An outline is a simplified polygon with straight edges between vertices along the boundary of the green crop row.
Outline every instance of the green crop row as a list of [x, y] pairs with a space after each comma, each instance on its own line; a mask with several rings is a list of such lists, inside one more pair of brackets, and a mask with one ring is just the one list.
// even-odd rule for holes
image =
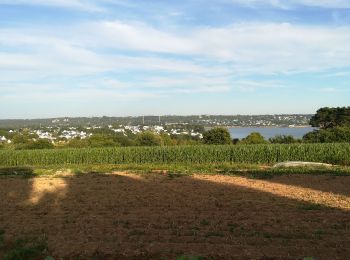
[[87, 164], [127, 164], [134, 163], [138, 164], [151, 163], [177, 163], [181, 164], [188, 163], [240, 163], [263, 164], [273, 164], [277, 162], [290, 161], [304, 161], [319, 162], [343, 165], [350, 165], [350, 144], [345, 143], [343, 144], [301, 144], [279, 145], [274, 144], [260, 145], [234, 145], [216, 146], [212, 145], [192, 146], [146, 147], [131, 147], [72, 149], [34, 150], [0, 150], [0, 166], [34, 166], [55, 165], [74, 164], [78, 165]]

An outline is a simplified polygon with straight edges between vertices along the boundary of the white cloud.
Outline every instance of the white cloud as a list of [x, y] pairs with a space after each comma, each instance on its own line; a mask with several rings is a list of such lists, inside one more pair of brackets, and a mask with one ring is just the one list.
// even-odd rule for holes
[[83, 40], [87, 45], [104, 46], [115, 47], [113, 48], [153, 52], [173, 53], [192, 54], [196, 48], [195, 42], [189, 37], [190, 33], [190, 30], [188, 35], [184, 36], [169, 32], [160, 30], [142, 23], [128, 23], [117, 21], [109, 21], [105, 22], [101, 22], [91, 23], [81, 26], [75, 29], [85, 32], [89, 31], [93, 33], [84, 33]]
[[[11, 86], [2, 85], [0, 88], [1, 93], [0, 98], [3, 102], [20, 101], [24, 102], [28, 100], [35, 101], [41, 103], [49, 102], [53, 100], [53, 96], [55, 101], [60, 100], [64, 102], [71, 101], [83, 101], [85, 102], [90, 100], [121, 101], [141, 100], [147, 98], [157, 98], [161, 96], [160, 94], [152, 93], [145, 91], [129, 89], [111, 89], [101, 88], [101, 84], [91, 85], [86, 85], [85, 87], [75, 86], [74, 88], [68, 89], [59, 84], [54, 84], [40, 83], [36, 84], [28, 83], [20, 83], [16, 84], [11, 84]], [[5, 94], [1, 92], [6, 91]]]
[[[22, 5], [43, 6], [65, 8], [78, 10], [92, 12], [104, 12], [108, 11], [108, 6], [111, 5], [123, 6], [125, 7], [134, 8], [138, 6], [134, 1], [126, 0], [0, 0], [0, 5], [4, 4], [9, 5]], [[350, 8], [350, 0], [220, 0], [225, 2], [229, 2], [253, 8], [270, 7], [282, 9], [291, 9], [297, 7], [316, 7], [321, 8], [342, 9], [346, 9]], [[180, 16], [184, 13], [177, 11], [173, 11], [168, 14], [174, 16]]]
[[308, 6], [322, 7], [325, 8], [350, 8], [350, 1], [348, 0], [297, 0], [293, 1], [289, 1], [293, 4], [294, 1], [297, 4]]
[[229, 2], [246, 6], [252, 8], [254, 8], [264, 6], [270, 6], [278, 8], [283, 8], [281, 9], [289, 8], [289, 1], [271, 0], [228, 0]]
[[56, 7], [73, 9], [91, 12], [99, 12], [106, 11], [106, 9], [94, 3], [94, 1], [74, 0], [0, 0], [0, 5], [4, 4], [9, 5], [24, 5], [41, 6]]
[[326, 68], [339, 67], [350, 65], [350, 63], [346, 60], [350, 58], [350, 27], [329, 28], [325, 27], [305, 26], [299, 26], [288, 24], [241, 24], [221, 29], [213, 28], [197, 32], [196, 37], [198, 42], [203, 42], [204, 44], [202, 51], [210, 55], [227, 60], [232, 61], [238, 70], [254, 70], [268, 71], [275, 73], [299, 71], [322, 70]]
[[334, 93], [349, 92], [350, 90], [347, 88], [345, 88], [337, 86], [338, 87], [329, 87], [313, 88], [312, 90], [320, 92], [330, 93]]
[[350, 27], [329, 27], [266, 23], [268, 24], [250, 24], [244, 23], [218, 28], [195, 28], [189, 29], [184, 33], [174, 32], [170, 33], [142, 24], [127, 24], [119, 22], [104, 22], [91, 25], [95, 33], [90, 34], [90, 38], [85, 38], [83, 44], [90, 47], [103, 46], [123, 50], [144, 51], [154, 53], [163, 53], [192, 56], [198, 58], [210, 59], [218, 63], [225, 62], [229, 63], [231, 71], [240, 72], [284, 73], [293, 72], [314, 71], [341, 67], [350, 65]]
[[171, 92], [180, 93], [197, 93], [210, 92], [214, 93], [225, 92], [230, 91], [231, 87], [229, 78], [221, 76], [211, 77], [207, 77], [203, 75], [198, 76], [194, 75], [190, 76], [186, 76], [178, 77], [152, 77], [146, 78], [142, 80], [139, 85], [145, 88], [153, 88], [157, 91], [161, 93], [173, 93]]
[[320, 75], [320, 77], [324, 78], [335, 77], [339, 78], [340, 77], [346, 77], [350, 76], [350, 71], [338, 71], [336, 72], [332, 72]]
[[320, 88], [319, 91], [324, 92], [329, 92], [330, 93], [338, 91], [337, 89], [332, 87], [327, 87], [329, 88]]
[[[102, 21], [63, 28], [54, 32], [43, 29], [0, 29], [0, 45], [5, 47], [0, 53], [0, 69], [7, 72], [0, 81], [0, 89], [5, 83], [13, 82], [20, 78], [24, 81], [69, 78], [78, 78], [84, 76], [91, 76], [97, 78], [104, 73], [143, 72], [176, 74], [176, 76], [146, 78], [139, 86], [143, 87], [164, 88], [168, 91], [197, 92], [218, 92], [227, 91], [235, 87], [241, 89], [252, 90], [263, 87], [278, 86], [269, 81], [263, 85], [252, 82], [230, 80], [233, 76], [242, 75], [292, 73], [315, 71], [319, 72], [331, 69], [350, 67], [350, 26], [336, 27], [308, 26], [270, 23], [260, 24], [242, 23], [224, 27], [187, 28], [186, 32], [166, 31], [141, 23], [123, 23], [119, 21]], [[132, 89], [134, 85], [116, 80], [102, 83], [116, 89]]]
[[[66, 34], [51, 36], [51, 32], [0, 30], [0, 43], [6, 46], [31, 48], [36, 51], [29, 54], [7, 54], [0, 62], [0, 66], [14, 66], [17, 62], [19, 66], [35, 67], [44, 64], [48, 69], [53, 67], [56, 72], [60, 71], [54, 65], [60, 66], [63, 71], [79, 71], [90, 73], [118, 69], [165, 70], [177, 72], [202, 73], [216, 72], [225, 73], [281, 73], [316, 71], [350, 66], [350, 26], [336, 27], [308, 26], [269, 23], [263, 24], [235, 24], [227, 27], [209, 28], [193, 28], [184, 33], [163, 31], [144, 24], [113, 22], [98, 22], [85, 25], [77, 26], [63, 30]], [[108, 54], [100, 51], [107, 48], [119, 52], [129, 51], [140, 52], [130, 55]], [[166, 54], [179, 55], [187, 59], [171, 58]], [[23, 64], [20, 57], [12, 59], [12, 55], [23, 55]], [[76, 68], [71, 70], [70, 65]]]
[[241, 91], [248, 92], [252, 92], [259, 89], [275, 89], [288, 88], [282, 83], [277, 81], [265, 80], [258, 80], [260, 81], [254, 80], [236, 80], [232, 82], [232, 84], [233, 88]]
[[232, 3], [233, 3], [242, 5], [253, 8], [262, 7], [262, 6], [278, 8], [283, 9], [289, 9], [294, 8], [299, 6], [314, 7], [324, 8], [345, 9], [350, 8], [350, 1], [348, 0], [226, 0]]

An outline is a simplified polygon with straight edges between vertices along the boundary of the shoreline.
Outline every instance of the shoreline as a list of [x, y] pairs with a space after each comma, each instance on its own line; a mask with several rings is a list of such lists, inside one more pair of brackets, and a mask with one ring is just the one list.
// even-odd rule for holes
[[299, 128], [315, 128], [315, 129], [318, 127], [313, 127], [309, 125], [304, 125], [302, 126], [292, 126], [294, 127], [288, 126], [205, 126], [205, 128], [224, 127], [222, 128], [288, 128], [292, 129]]

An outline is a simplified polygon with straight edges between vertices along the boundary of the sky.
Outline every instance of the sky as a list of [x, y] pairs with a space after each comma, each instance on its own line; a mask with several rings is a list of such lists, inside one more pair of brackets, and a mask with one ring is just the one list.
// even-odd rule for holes
[[0, 118], [32, 118], [96, 116], [177, 115], [220, 114], [228, 115], [245, 114], [287, 114], [314, 113], [320, 107], [350, 106], [350, 0], [134, 0], [0, 0]]

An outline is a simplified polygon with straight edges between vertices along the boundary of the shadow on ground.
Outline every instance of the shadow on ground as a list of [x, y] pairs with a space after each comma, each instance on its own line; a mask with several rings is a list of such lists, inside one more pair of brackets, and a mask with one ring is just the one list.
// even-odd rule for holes
[[[343, 197], [341, 203], [330, 206], [337, 198], [337, 194], [349, 195], [337, 190], [338, 184], [332, 186], [332, 181], [349, 183], [348, 177], [340, 176], [322, 181], [324, 185], [330, 185], [328, 191], [336, 193], [334, 197], [326, 198], [318, 201], [317, 192], [319, 186], [318, 179], [306, 176], [301, 180], [286, 176], [286, 179], [254, 180], [241, 177], [215, 176], [172, 177], [160, 175], [131, 175], [120, 173], [105, 175], [98, 174], [68, 175], [29, 178], [9, 177], [0, 177], [0, 230], [5, 230], [5, 240], [11, 241], [19, 237], [46, 237], [49, 251], [53, 257], [69, 259], [89, 259], [93, 256], [97, 259], [173, 259], [182, 255], [192, 255], [225, 259], [296, 259], [310, 256], [319, 259], [346, 259], [350, 254], [350, 197]], [[294, 194], [290, 194], [288, 189], [284, 191], [284, 186], [274, 188], [275, 182], [292, 187]], [[301, 188], [306, 186], [315, 189], [315, 193], [309, 193]]]

